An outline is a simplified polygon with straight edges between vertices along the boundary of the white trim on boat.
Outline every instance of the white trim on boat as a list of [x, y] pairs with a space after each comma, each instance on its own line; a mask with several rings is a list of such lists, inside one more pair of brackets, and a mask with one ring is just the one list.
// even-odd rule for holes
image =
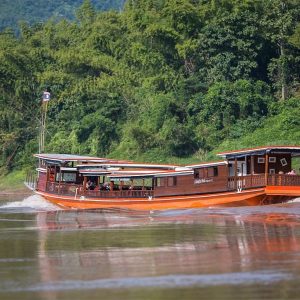
[[78, 168], [68, 167], [60, 167], [60, 170], [63, 171], [75, 171], [76, 173], [77, 169]]
[[187, 165], [186, 167], [194, 169], [197, 168], [211, 167], [216, 166], [222, 165], [226, 165], [229, 163], [226, 161], [219, 161], [215, 162], [210, 162], [197, 164], [191, 165]]

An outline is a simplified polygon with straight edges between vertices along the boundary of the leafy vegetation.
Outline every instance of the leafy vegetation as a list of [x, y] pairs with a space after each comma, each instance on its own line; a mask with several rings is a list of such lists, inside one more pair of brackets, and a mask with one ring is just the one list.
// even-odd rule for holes
[[16, 191], [17, 190], [22, 191], [27, 189], [24, 185], [24, 179], [26, 175], [25, 170], [15, 170], [4, 176], [2, 174], [0, 177], [0, 193], [4, 192], [5, 193], [15, 193]]
[[[17, 0], [13, 1], [7, 0], [2, 0], [0, 3], [0, 31], [8, 27], [18, 30], [18, 24], [21, 20], [32, 24], [40, 22], [44, 22], [51, 18], [55, 20], [60, 20], [65, 18], [71, 20], [75, 18], [75, 10], [82, 4], [82, 0], [33, 0]], [[107, 10], [111, 9], [120, 10], [124, 4], [124, 0], [91, 0], [97, 10]]]
[[127, 0], [123, 11], [97, 12], [91, 1], [85, 0], [76, 13], [76, 21], [49, 21], [32, 25], [20, 24], [20, 37], [15, 37], [11, 30], [5, 30], [0, 33], [0, 106], [0, 163], [3, 171], [25, 166], [32, 163], [32, 153], [37, 152], [41, 95], [46, 88], [52, 95], [47, 116], [46, 151], [82, 154], [154, 161], [190, 162], [213, 158], [214, 153], [219, 150], [269, 144], [300, 144], [300, 94], [299, 90], [300, 78], [300, 6], [298, 0], [144, 0]]

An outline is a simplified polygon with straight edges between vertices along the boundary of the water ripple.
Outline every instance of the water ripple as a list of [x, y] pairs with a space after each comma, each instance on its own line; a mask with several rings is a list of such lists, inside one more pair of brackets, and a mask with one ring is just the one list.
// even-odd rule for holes
[[117, 289], [140, 288], [171, 288], [194, 287], [199, 287], [225, 285], [238, 285], [245, 284], [243, 285], [258, 284], [268, 284], [291, 279], [293, 275], [279, 272], [274, 273], [270, 272], [238, 272], [236, 273], [215, 274], [195, 275], [174, 275], [150, 277], [128, 278], [106, 279], [102, 279], [86, 281], [78, 280], [70, 280], [54, 282], [42, 283], [27, 287], [13, 289], [9, 288], [10, 291], [29, 291], [33, 292], [42, 291], [49, 291], [80, 290], [103, 289]]

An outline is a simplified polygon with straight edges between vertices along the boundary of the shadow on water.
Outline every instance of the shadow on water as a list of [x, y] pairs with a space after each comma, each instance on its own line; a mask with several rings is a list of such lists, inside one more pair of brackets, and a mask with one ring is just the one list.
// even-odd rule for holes
[[97, 299], [101, 298], [110, 299], [177, 299], [184, 296], [190, 299], [239, 299], [242, 294], [244, 299], [297, 299], [299, 293], [300, 259], [300, 203], [296, 201], [288, 204], [254, 207], [212, 208], [142, 212], [115, 209], [105, 210], [60, 210], [35, 195], [20, 201], [10, 201], [0, 205], [0, 299], [11, 299]]

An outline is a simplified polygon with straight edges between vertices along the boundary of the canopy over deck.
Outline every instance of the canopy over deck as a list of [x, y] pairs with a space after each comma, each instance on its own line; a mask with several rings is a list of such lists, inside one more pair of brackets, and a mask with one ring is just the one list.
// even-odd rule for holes
[[[160, 164], [140, 163], [123, 162], [117, 161], [111, 161], [111, 160], [106, 162], [95, 164], [92, 165], [93, 168], [103, 168], [107, 169], [112, 168], [124, 168], [145, 169], [152, 169], [169, 170], [173, 170], [179, 167], [180, 166], [174, 165]], [[82, 164], [77, 166], [79, 170], [80, 169], [91, 168], [91, 164]]]
[[155, 171], [151, 170], [153, 171], [143, 172], [131, 171], [115, 172], [109, 176], [112, 180], [116, 179], [121, 180], [139, 178], [147, 178], [166, 177], [181, 176], [194, 174], [192, 170], [178, 171], [173, 170], [165, 171]]
[[244, 157], [248, 155], [263, 155], [267, 153], [274, 153], [272, 154], [279, 153], [289, 153], [293, 156], [300, 156], [300, 146], [268, 146], [264, 147], [260, 147], [247, 149], [244, 149], [236, 151], [231, 151], [219, 153], [216, 155], [223, 157], [227, 159], [235, 158]]
[[111, 159], [94, 157], [77, 155], [65, 154], [47, 154], [44, 153], [40, 154], [34, 154], [34, 156], [49, 163], [60, 164], [62, 164], [68, 162], [88, 162], [95, 163], [108, 162], [112, 161]]
[[99, 168], [95, 169], [85, 169], [79, 170], [79, 173], [85, 176], [100, 176], [110, 174], [111, 172], [105, 169]]

